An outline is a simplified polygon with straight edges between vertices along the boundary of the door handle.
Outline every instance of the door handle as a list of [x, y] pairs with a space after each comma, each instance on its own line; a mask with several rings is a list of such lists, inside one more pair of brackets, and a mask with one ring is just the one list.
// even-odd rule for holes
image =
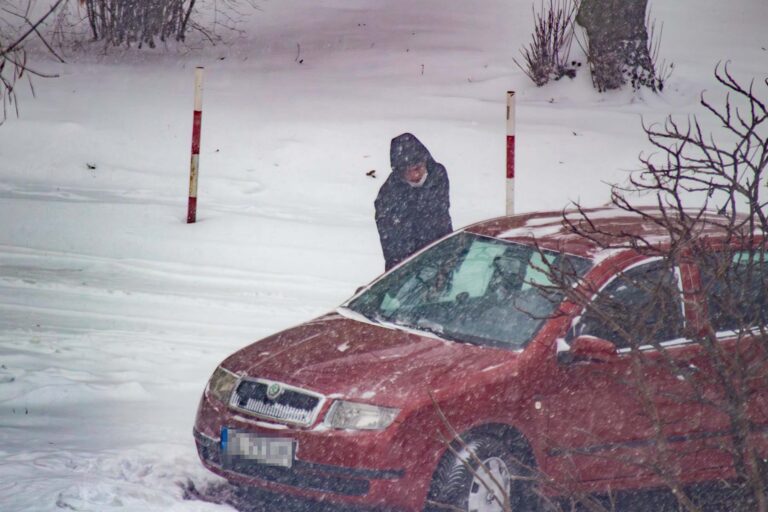
[[692, 377], [698, 375], [701, 371], [701, 369], [692, 363], [688, 362], [678, 362], [674, 364], [678, 372], [677, 374], [678, 378], [683, 378]]

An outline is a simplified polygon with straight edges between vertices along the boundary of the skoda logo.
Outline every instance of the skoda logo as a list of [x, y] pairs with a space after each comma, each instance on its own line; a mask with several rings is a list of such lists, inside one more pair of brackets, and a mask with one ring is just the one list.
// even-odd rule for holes
[[267, 391], [267, 399], [274, 400], [280, 396], [284, 390], [278, 383], [273, 383], [268, 386]]

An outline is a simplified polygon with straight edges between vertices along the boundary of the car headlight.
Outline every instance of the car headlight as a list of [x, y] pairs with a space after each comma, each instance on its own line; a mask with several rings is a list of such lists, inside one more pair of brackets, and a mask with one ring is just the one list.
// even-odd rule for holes
[[221, 402], [228, 403], [233, 390], [239, 379], [237, 375], [219, 366], [216, 369], [210, 379], [208, 385], [208, 393]]
[[363, 430], [379, 430], [384, 429], [390, 425], [399, 413], [399, 409], [380, 407], [372, 405], [343, 401], [336, 401], [331, 407], [326, 417], [325, 422], [326, 425], [333, 428]]

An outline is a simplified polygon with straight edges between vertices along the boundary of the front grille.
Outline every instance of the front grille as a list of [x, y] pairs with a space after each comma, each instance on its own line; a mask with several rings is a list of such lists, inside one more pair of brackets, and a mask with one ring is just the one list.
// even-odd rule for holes
[[312, 424], [321, 405], [322, 396], [308, 391], [280, 384], [283, 390], [281, 394], [274, 399], [270, 399], [267, 394], [268, 387], [276, 383], [259, 380], [242, 380], [231, 398], [230, 406], [257, 416], [286, 423], [308, 426]]

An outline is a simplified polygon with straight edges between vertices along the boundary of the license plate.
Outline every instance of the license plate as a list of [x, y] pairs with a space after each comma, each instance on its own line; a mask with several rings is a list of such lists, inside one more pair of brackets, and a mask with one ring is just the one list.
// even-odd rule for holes
[[237, 461], [253, 461], [257, 463], [288, 468], [292, 467], [295, 454], [296, 442], [292, 438], [266, 437], [247, 432], [243, 432], [223, 427], [221, 433], [221, 452], [226, 465], [231, 466]]

